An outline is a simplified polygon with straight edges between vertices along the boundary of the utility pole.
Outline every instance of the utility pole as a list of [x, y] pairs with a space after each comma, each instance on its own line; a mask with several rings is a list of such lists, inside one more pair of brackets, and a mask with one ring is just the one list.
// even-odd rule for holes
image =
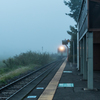
[[43, 46], [42, 48], [42, 54], [43, 52]]

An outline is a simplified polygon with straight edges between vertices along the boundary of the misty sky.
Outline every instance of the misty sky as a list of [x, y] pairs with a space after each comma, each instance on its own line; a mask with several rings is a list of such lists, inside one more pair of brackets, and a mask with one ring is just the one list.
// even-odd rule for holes
[[64, 5], [63, 0], [0, 0], [0, 56], [10, 56], [18, 54], [24, 52], [30, 51], [42, 52], [42, 46], [44, 52], [56, 53], [57, 51], [58, 46], [61, 45], [62, 40], [65, 39], [70, 39], [70, 37], [67, 33], [66, 31], [69, 30], [69, 26], [71, 25], [75, 25], [75, 23], [73, 19], [68, 16], [65, 15], [65, 13], [70, 11], [68, 7]]

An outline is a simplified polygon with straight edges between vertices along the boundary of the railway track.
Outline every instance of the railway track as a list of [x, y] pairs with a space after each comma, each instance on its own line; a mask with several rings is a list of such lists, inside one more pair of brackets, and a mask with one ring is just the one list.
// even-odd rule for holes
[[[15, 100], [14, 98], [18, 98], [16, 100], [20, 100], [24, 97], [31, 91], [37, 86], [35, 85], [38, 85], [52, 70], [57, 66], [62, 64], [63, 60], [61, 61], [56, 61], [46, 65], [43, 67], [24, 76], [20, 78], [15, 81], [14, 81], [11, 83], [1, 88], [0, 89], [0, 100]], [[24, 91], [27, 90], [27, 92], [25, 93], [22, 92]], [[19, 99], [18, 97], [19, 95]]]

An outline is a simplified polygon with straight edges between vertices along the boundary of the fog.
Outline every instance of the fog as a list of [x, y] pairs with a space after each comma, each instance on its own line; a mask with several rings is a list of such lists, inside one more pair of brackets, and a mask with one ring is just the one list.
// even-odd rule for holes
[[0, 58], [8, 57], [20, 54], [20, 53], [30, 51], [43, 52], [56, 53], [57, 51], [57, 49], [61, 43], [63, 39], [70, 39], [70, 37], [67, 33], [66, 31], [69, 30], [69, 26], [75, 24], [74, 20], [68, 16], [65, 15], [66, 11], [67, 13], [70, 11], [68, 7], [64, 5], [63, 0], [0, 0]]

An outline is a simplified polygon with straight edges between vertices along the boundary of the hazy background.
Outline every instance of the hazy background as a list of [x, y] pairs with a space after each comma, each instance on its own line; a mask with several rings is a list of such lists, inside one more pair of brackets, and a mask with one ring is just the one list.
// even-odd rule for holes
[[38, 52], [42, 52], [42, 46], [43, 48], [43, 52], [56, 53], [57, 51], [57, 49], [61, 43], [63, 39], [70, 39], [70, 37], [67, 33], [66, 31], [69, 30], [69, 26], [75, 24], [74, 20], [68, 16], [65, 15], [66, 11], [67, 13], [69, 12], [69, 8], [68, 7], [64, 5], [63, 0], [0, 0], [0, 58], [8, 57], [13, 56], [20, 53], [29, 51], [29, 50]]

